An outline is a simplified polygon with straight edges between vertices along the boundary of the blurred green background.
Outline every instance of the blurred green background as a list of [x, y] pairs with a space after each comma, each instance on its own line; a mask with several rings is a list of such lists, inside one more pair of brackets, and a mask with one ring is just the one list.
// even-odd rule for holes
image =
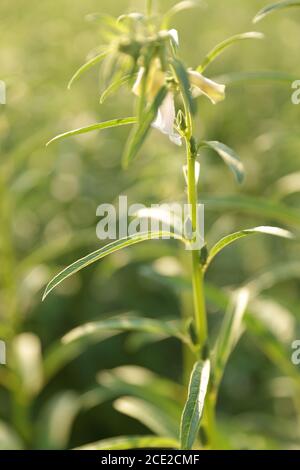
[[[128, 365], [144, 368], [182, 385], [182, 351], [176, 341], [168, 339], [154, 342], [150, 336], [134, 334], [115, 335], [84, 346], [56, 369], [48, 358], [50, 349], [71, 329], [86, 322], [130, 311], [152, 318], [179, 318], [186, 294], [173, 280], [181, 268], [176, 259], [179, 247], [173, 242], [153, 242], [132, 248], [103, 260], [65, 282], [42, 304], [41, 298], [44, 285], [59, 269], [100, 246], [95, 234], [97, 206], [102, 203], [116, 203], [119, 194], [127, 194], [130, 201], [148, 204], [180, 200], [184, 195], [183, 165], [185, 154], [154, 130], [134, 165], [126, 173], [121, 170], [120, 158], [128, 132], [127, 128], [82, 136], [45, 148], [45, 142], [58, 133], [95, 122], [132, 115], [133, 96], [124, 90], [101, 106], [99, 100], [103, 84], [97, 68], [77, 82], [70, 92], [65, 89], [68, 80], [90, 51], [101, 44], [101, 22], [89, 20], [88, 14], [96, 12], [115, 15], [144, 8], [144, 1], [72, 0], [49, 1], [0, 0], [0, 78], [7, 84], [7, 104], [0, 107], [0, 338], [7, 342], [7, 366], [0, 366], [0, 448], [71, 448], [102, 439], [128, 434], [149, 434], [145, 421], [118, 412], [123, 407], [115, 399], [133, 393], [130, 387], [148, 383], [146, 390], [159, 394], [159, 384], [142, 369], [127, 369]], [[207, 274], [208, 290], [234, 288], [266, 271], [259, 299], [251, 307], [266, 328], [261, 332], [246, 332], [232, 357], [225, 374], [218, 406], [218, 417], [226, 448], [300, 448], [299, 368], [291, 363], [291, 343], [300, 337], [299, 282], [300, 266], [299, 243], [259, 237], [236, 243], [220, 256]], [[237, 187], [231, 175], [209, 151], [203, 156], [200, 198], [206, 202], [206, 232], [209, 245], [230, 232], [247, 227], [272, 224], [299, 231], [300, 158], [299, 117], [300, 107], [291, 104], [291, 81], [240, 82], [227, 87], [227, 100], [215, 108], [204, 100], [199, 102], [198, 135], [208, 140], [220, 140], [237, 150], [245, 165], [248, 178], [242, 187]], [[267, 3], [263, 0], [206, 0], [206, 7], [179, 14], [173, 21], [180, 34], [182, 60], [194, 68], [215, 44], [236, 33], [256, 30], [266, 33], [265, 41], [248, 41], [230, 48], [206, 73], [212, 78], [232, 72], [249, 71], [281, 71], [296, 77], [299, 71], [300, 8], [275, 14], [254, 27], [251, 21], [256, 12]], [[211, 332], [216, 331], [225, 309], [208, 299]], [[158, 7], [164, 11], [175, 2], [162, 0]]]

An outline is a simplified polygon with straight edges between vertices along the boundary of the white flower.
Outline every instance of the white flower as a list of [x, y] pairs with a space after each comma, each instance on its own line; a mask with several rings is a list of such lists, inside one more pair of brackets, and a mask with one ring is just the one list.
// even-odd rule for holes
[[[175, 132], [174, 127], [176, 114], [174, 100], [174, 96], [172, 92], [168, 92], [168, 93], [158, 110], [157, 116], [152, 125], [155, 128], [159, 130], [164, 134], [168, 135], [171, 141], [177, 145], [181, 145], [181, 138], [179, 134]], [[147, 99], [149, 102], [153, 101], [159, 91], [165, 85], [165, 74], [161, 68], [161, 64], [159, 59], [155, 59], [152, 63], [147, 77], [146, 94]], [[133, 93], [140, 97], [142, 90], [142, 82], [145, 72], [145, 68], [141, 66], [136, 81], [132, 89]]]
[[153, 123], [152, 126], [160, 131], [164, 134], [168, 135], [170, 140], [177, 145], [181, 145], [182, 144], [180, 135], [174, 130], [174, 126], [176, 114], [174, 100], [174, 96], [172, 92], [168, 92], [168, 93], [162, 104], [159, 109], [156, 119]]
[[209, 98], [213, 102], [211, 103], [215, 104], [225, 99], [225, 85], [219, 84], [205, 77], [197, 71], [189, 70], [188, 73], [191, 85], [192, 85], [192, 92], [194, 97], [197, 97], [203, 94]]
[[[176, 114], [173, 91], [169, 91], [158, 110], [157, 116], [152, 125], [156, 129], [160, 130], [163, 134], [168, 135], [170, 140], [177, 145], [182, 145], [181, 136], [175, 131], [175, 124]], [[215, 104], [221, 101], [225, 98], [225, 85], [219, 84], [205, 77], [196, 71], [188, 70], [188, 76], [190, 81], [193, 97], [199, 96], [203, 94], [206, 96]], [[152, 61], [148, 74], [145, 92], [148, 103], [153, 101], [159, 91], [166, 83], [166, 76], [162, 68], [160, 60], [157, 58]], [[141, 96], [143, 79], [145, 75], [145, 67], [140, 67], [137, 78], [132, 90], [137, 96]], [[171, 30], [166, 33], [172, 37], [176, 44], [178, 41], [178, 34], [176, 30]]]

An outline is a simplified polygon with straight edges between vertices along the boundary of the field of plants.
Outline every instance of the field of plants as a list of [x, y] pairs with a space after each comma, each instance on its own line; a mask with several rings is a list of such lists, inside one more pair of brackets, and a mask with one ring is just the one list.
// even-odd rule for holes
[[[264, 10], [269, 0], [148, 1], [144, 0], [59, 0], [1, 0], [0, 20], [0, 162], [0, 449], [134, 449], [138, 448], [203, 449], [300, 449], [300, 91], [300, 1], [284, 1]], [[189, 207], [178, 233], [175, 217], [170, 230], [149, 230], [142, 221], [136, 233], [118, 236], [122, 219], [107, 240], [100, 239], [101, 205], [119, 208], [119, 196], [126, 196], [128, 205], [144, 204], [146, 216], [136, 209], [142, 219], [166, 224], [166, 211], [151, 209], [156, 205], [179, 203]], [[204, 243], [197, 244], [197, 231], [204, 233]], [[198, 203], [202, 204], [199, 228]]]

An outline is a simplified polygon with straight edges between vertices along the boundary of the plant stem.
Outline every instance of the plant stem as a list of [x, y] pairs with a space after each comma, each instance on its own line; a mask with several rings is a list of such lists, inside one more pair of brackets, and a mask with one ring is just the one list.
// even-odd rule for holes
[[[192, 249], [192, 276], [195, 328], [197, 337], [197, 341], [201, 358], [205, 359], [209, 356], [208, 345], [208, 335], [207, 318], [205, 298], [203, 272], [200, 262], [200, 249]], [[190, 208], [190, 215], [193, 234], [198, 230], [198, 199], [197, 184], [195, 170], [195, 166], [197, 155], [193, 138], [193, 126], [192, 117], [186, 102], [185, 104], [186, 126], [185, 138], [187, 158], [187, 185], [188, 201]], [[207, 443], [205, 445], [206, 449], [214, 447], [215, 435], [215, 401], [211, 392], [211, 383], [206, 398], [204, 413]]]
[[[197, 335], [197, 339], [201, 350], [206, 346], [208, 333], [207, 328], [207, 324], [205, 300], [203, 281], [203, 274], [200, 262], [200, 254], [198, 249], [192, 249], [192, 275], [195, 323], [195, 326]], [[188, 197], [188, 201], [190, 208], [190, 213], [192, 229], [194, 234], [198, 229], [197, 213], [198, 209], [197, 185], [195, 171], [196, 156], [192, 147], [192, 120], [189, 112], [186, 110], [187, 120], [186, 146], [187, 154], [187, 178], [188, 182], [187, 187]]]

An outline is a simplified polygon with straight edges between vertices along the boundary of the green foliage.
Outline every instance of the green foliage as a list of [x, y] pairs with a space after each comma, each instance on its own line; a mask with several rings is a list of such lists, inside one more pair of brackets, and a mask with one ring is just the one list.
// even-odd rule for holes
[[238, 156], [233, 150], [226, 145], [220, 142], [216, 141], [204, 141], [200, 143], [199, 149], [206, 146], [213, 149], [223, 160], [228, 166], [235, 176], [238, 183], [242, 183], [244, 179], [244, 169], [243, 165]]
[[88, 133], [97, 130], [101, 130], [120, 126], [134, 124], [136, 123], [136, 118], [132, 117], [127, 118], [115, 119], [101, 123], [94, 124], [70, 131], [66, 132], [55, 137], [48, 142], [47, 146], [53, 143], [66, 138], [77, 135]]
[[187, 400], [182, 415], [180, 436], [182, 449], [186, 450], [192, 449], [197, 436], [203, 412], [209, 379], [210, 373], [210, 363], [207, 359], [204, 363], [200, 361], [195, 364], [191, 375]]
[[143, 144], [146, 138], [157, 113], [158, 109], [162, 103], [167, 93], [167, 89], [164, 87], [160, 89], [153, 102], [145, 112], [142, 116], [140, 121], [134, 129], [128, 141], [123, 157], [123, 165], [126, 169], [130, 163], [136, 156]]
[[285, 230], [275, 227], [265, 227], [257, 227], [250, 229], [243, 230], [229, 235], [225, 237], [215, 244], [210, 251], [206, 263], [206, 269], [210, 265], [214, 258], [225, 248], [229, 245], [240, 239], [248, 236], [254, 234], [266, 234], [280, 237], [289, 239], [293, 238], [292, 234]]
[[[234, 47], [221, 61], [214, 61], [230, 46], [245, 40], [260, 38], [260, 33], [234, 34], [238, 23], [240, 31], [246, 31], [253, 11], [253, 2], [212, 1], [208, 8], [180, 14], [203, 3], [186, 1], [158, 8], [168, 11], [159, 17], [152, 2], [145, 2], [145, 13], [120, 15], [119, 3], [104, 1], [99, 14], [89, 15], [85, 24], [86, 4], [60, 2], [59, 22], [51, 3], [47, 0], [33, 12], [26, 9], [16, 18], [14, 2], [4, 2], [1, 57], [2, 78], [8, 85], [8, 104], [0, 109], [1, 150], [0, 169], [0, 318], [0, 339], [7, 342], [8, 365], [0, 367], [0, 449], [53, 449], [76, 448], [108, 449], [204, 447], [203, 432], [207, 438], [206, 447], [277, 449], [299, 448], [300, 436], [294, 423], [299, 416], [299, 368], [291, 362], [291, 342], [298, 337], [299, 325], [299, 185], [296, 178], [299, 171], [298, 107], [290, 104], [291, 83], [299, 78], [294, 70], [298, 55], [297, 19], [290, 17], [288, 24], [278, 15], [283, 41], [270, 41], [274, 25], [267, 21], [263, 53], [251, 44], [244, 54]], [[240, 153], [249, 174], [242, 193], [213, 159], [201, 164], [198, 201], [205, 203], [207, 244], [213, 247], [206, 257], [197, 252], [193, 262], [196, 285], [191, 284], [189, 253], [179, 249], [179, 243], [154, 242], [140, 245], [143, 235], [100, 248], [94, 233], [96, 204], [127, 193], [131, 201], [153, 202], [183, 200], [186, 195], [181, 172], [182, 158], [181, 151], [155, 131], [148, 140], [152, 122], [167, 93], [171, 93], [180, 119], [173, 130], [187, 138], [189, 122], [185, 113], [196, 109], [186, 64], [199, 64], [199, 57], [205, 57], [198, 72], [213, 64], [217, 83], [228, 85], [226, 102], [219, 108], [199, 101], [200, 120], [193, 113], [193, 139], [187, 139], [193, 159], [200, 161], [204, 144], [214, 150], [241, 182], [245, 170], [236, 154], [219, 141], [229, 141]], [[198, 304], [204, 294], [198, 288], [207, 267], [218, 253], [230, 244], [251, 234], [265, 233], [290, 238], [286, 230], [266, 227], [275, 224], [286, 226], [297, 236], [292, 243], [271, 237], [248, 237], [249, 248], [243, 243], [226, 250], [208, 272], [205, 287], [209, 340], [201, 349], [192, 315], [193, 289]], [[134, 98], [132, 90], [142, 66], [148, 70], [133, 113], [127, 110]], [[63, 91], [66, 79], [94, 43], [91, 59], [76, 72], [69, 85], [76, 83], [70, 94]], [[151, 82], [151, 65], [159, 58], [165, 78], [154, 94]], [[51, 142], [82, 134], [82, 141], [66, 139], [64, 145], [44, 147], [45, 141], [57, 129], [76, 129], [57, 136]], [[119, 164], [125, 145], [126, 124], [135, 125], [126, 148], [130, 171], [123, 173]], [[280, 2], [261, 11], [256, 20], [289, 7], [299, 6], [299, 2]], [[41, 291], [55, 272], [61, 273], [49, 283], [46, 294], [56, 286], [55, 294], [40, 303]], [[216, 429], [209, 423], [218, 393], [221, 397], [217, 410]], [[101, 65], [98, 88], [95, 75], [80, 77]], [[42, 25], [37, 43], [31, 21]], [[174, 26], [179, 29], [180, 47], [175, 44], [176, 32], [167, 31]], [[236, 232], [241, 227], [254, 227], [260, 219], [264, 227]], [[208, 385], [208, 363], [198, 359], [210, 356], [211, 371]], [[207, 53], [212, 42], [230, 36]], [[196, 187], [186, 193], [195, 202]], [[116, 115], [138, 116], [105, 121]], [[184, 169], [191, 188], [193, 174]], [[99, 9], [99, 2], [92, 0], [91, 9]], [[189, 381], [190, 392], [182, 415]], [[115, 100], [106, 100], [122, 88]], [[108, 133], [88, 133], [109, 128]], [[143, 150], [143, 159], [134, 159]], [[100, 108], [97, 97], [102, 91]], [[180, 444], [180, 415], [182, 419]]]
[[259, 22], [260, 21], [268, 15], [279, 10], [285, 9], [293, 7], [298, 7], [300, 6], [300, 2], [295, 0], [285, 0], [283, 1], [277, 2], [267, 6], [260, 10], [255, 17], [253, 21], [255, 23]]
[[165, 438], [154, 436], [125, 436], [112, 439], [108, 439], [101, 441], [89, 444], [78, 448], [77, 450], [118, 450], [139, 449], [172, 448], [177, 448], [178, 444], [176, 440], [169, 438]]
[[99, 63], [105, 59], [109, 53], [109, 51], [105, 51], [97, 55], [88, 61], [77, 70], [74, 74], [70, 80], [68, 84], [68, 89], [70, 90], [74, 82], [80, 78], [82, 74], [83, 74]]
[[43, 299], [45, 299], [50, 292], [62, 282], [69, 277], [88, 266], [101, 259], [115, 252], [130, 246], [149, 240], [161, 238], [168, 236], [169, 238], [180, 239], [180, 236], [170, 232], [147, 232], [145, 233], [137, 234], [113, 242], [100, 249], [95, 251], [73, 263], [58, 274], [48, 283], [44, 293]]
[[248, 32], [236, 35], [235, 35], [223, 41], [213, 48], [205, 57], [201, 64], [197, 68], [197, 72], [203, 73], [208, 66], [221, 54], [229, 47], [241, 41], [252, 39], [264, 39], [264, 34], [257, 32]]

